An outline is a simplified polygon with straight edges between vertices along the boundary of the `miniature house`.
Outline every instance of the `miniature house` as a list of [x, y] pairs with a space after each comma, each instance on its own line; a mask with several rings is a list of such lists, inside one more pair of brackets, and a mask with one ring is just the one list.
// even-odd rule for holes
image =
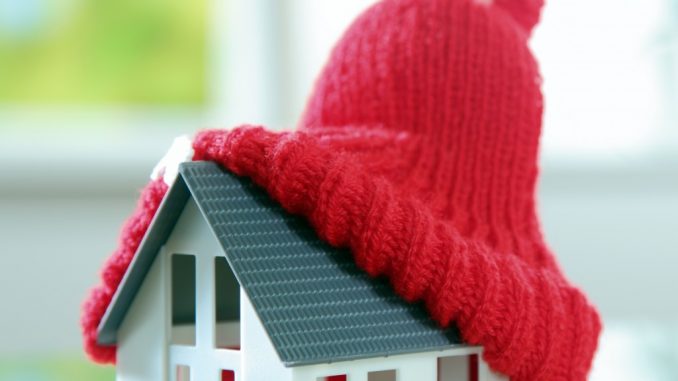
[[181, 164], [177, 179], [168, 192], [99, 326], [98, 343], [117, 346], [117, 381], [207, 381], [214, 380], [253, 381], [406, 381], [499, 380], [503, 378], [491, 373], [480, 357], [481, 348], [463, 344], [456, 329], [441, 329], [430, 319], [422, 305], [403, 302], [384, 280], [372, 279], [355, 266], [350, 251], [333, 248], [321, 241], [305, 220], [287, 213], [249, 180], [236, 177], [213, 163], [195, 162]]

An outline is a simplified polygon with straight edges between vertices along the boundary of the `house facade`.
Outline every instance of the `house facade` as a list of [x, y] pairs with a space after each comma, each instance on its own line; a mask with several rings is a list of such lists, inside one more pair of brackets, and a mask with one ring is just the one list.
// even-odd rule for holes
[[428, 317], [422, 306], [405, 303], [394, 294], [387, 283], [369, 278], [355, 266], [349, 252], [329, 247], [318, 239], [312, 229], [301, 219], [289, 215], [248, 180], [238, 178], [211, 163], [187, 163], [182, 165], [176, 182], [170, 189], [99, 327], [99, 343], [117, 345], [117, 381], [161, 380], [165, 381], [208, 380], [239, 381], [275, 380], [286, 381], [334, 381], [473, 380], [494, 381], [504, 379], [490, 372], [480, 357], [481, 348], [463, 344], [455, 328], [439, 329]]

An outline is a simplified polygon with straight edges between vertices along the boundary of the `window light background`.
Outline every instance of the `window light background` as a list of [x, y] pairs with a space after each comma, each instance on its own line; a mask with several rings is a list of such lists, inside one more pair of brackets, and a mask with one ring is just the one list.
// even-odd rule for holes
[[[373, 2], [366, 0], [136, 0], [0, 0], [0, 291], [0, 381], [113, 380], [113, 369], [88, 365], [80, 349], [79, 306], [88, 288], [96, 283], [98, 269], [114, 247], [120, 225], [133, 208], [137, 191], [175, 136], [206, 127], [229, 127], [242, 123], [259, 123], [277, 129], [293, 127], [315, 78], [332, 45], [356, 14]], [[531, 44], [542, 65], [546, 102], [539, 201], [546, 236], [570, 279], [585, 289], [604, 316], [605, 328], [591, 380], [678, 380], [678, 150], [678, 0], [567, 0], [550, 0]]]

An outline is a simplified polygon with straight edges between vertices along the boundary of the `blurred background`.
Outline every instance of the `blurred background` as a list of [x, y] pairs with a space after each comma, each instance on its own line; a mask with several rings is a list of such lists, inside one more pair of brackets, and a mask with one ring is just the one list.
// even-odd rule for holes
[[[175, 136], [206, 127], [230, 127], [242, 123], [260, 123], [274, 129], [293, 128], [315, 77], [335, 40], [358, 13], [371, 4], [371, 0], [173, 0], [0, 0], [0, 285], [0, 381], [113, 380], [113, 368], [89, 365], [80, 348], [79, 308], [88, 288], [96, 283], [100, 266], [115, 246], [120, 224], [133, 209], [138, 191]], [[586, 291], [604, 316], [605, 328], [591, 380], [678, 380], [678, 56], [678, 0], [570, 0], [550, 1], [531, 42], [543, 70], [546, 101], [539, 200], [544, 229], [568, 277]]]

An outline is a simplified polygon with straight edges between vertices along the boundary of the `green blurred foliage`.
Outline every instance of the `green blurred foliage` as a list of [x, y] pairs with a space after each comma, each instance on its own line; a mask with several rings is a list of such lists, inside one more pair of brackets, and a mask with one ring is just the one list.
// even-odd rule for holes
[[[205, 0], [0, 0], [6, 3], [14, 1], [14, 5], [5, 5], [3, 9], [25, 16], [28, 31], [16, 32], [23, 25], [0, 26], [0, 103], [56, 104], [134, 104], [157, 105], [179, 104], [198, 105], [204, 103], [206, 94], [206, 50], [207, 6]], [[12, 20], [10, 15], [5, 15], [5, 24]], [[31, 2], [32, 7], [20, 3]]]
[[60, 357], [34, 358], [30, 359], [8, 360], [4, 360], [0, 359], [0, 381], [112, 381], [115, 379], [115, 369], [111, 366], [98, 366], [91, 363], [85, 359], [78, 356], [62, 356]]

